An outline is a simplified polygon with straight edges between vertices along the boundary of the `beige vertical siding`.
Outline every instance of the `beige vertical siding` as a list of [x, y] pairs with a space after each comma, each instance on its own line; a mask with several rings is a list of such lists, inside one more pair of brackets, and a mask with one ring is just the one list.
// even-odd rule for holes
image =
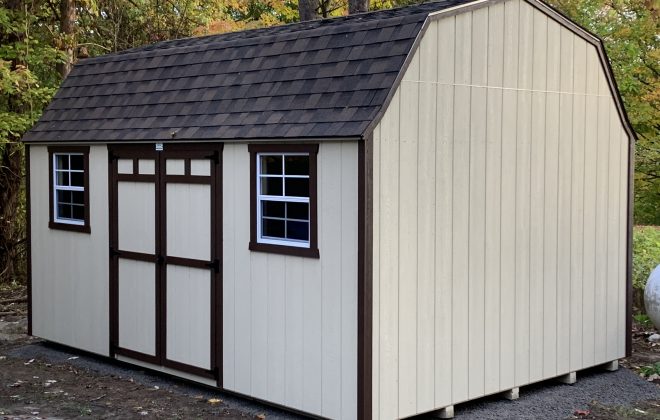
[[357, 416], [357, 172], [357, 142], [322, 142], [318, 156], [318, 227], [320, 260], [248, 251], [250, 233], [249, 218], [249, 154], [246, 144], [226, 144], [223, 153], [223, 225], [224, 233], [223, 256], [223, 385], [227, 389], [329, 418], [351, 419]]
[[625, 260], [628, 139], [618, 117], [595, 47], [523, 0], [509, 0], [431, 22], [385, 114], [374, 132], [374, 347], [373, 362], [374, 418], [387, 419], [404, 417], [535, 382], [616, 359], [624, 355]]
[[30, 146], [31, 202], [31, 224], [33, 304], [33, 335], [52, 341], [107, 356], [109, 350], [108, 249], [108, 170], [107, 147], [103, 146], [90, 146], [90, 194], [91, 234], [49, 229], [49, 196], [48, 151], [46, 146]]

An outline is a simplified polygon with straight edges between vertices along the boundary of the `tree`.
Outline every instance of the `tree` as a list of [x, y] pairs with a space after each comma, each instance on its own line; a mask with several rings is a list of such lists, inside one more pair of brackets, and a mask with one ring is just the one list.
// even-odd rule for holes
[[12, 0], [0, 3], [0, 282], [17, 279], [24, 271], [25, 239], [25, 202], [22, 196], [21, 181], [23, 177], [23, 148], [19, 141], [23, 133], [33, 125], [52, 96], [59, 81], [55, 67], [62, 59], [61, 53], [47, 43], [40, 42], [40, 37], [49, 30], [47, 26], [51, 21], [44, 14], [44, 5], [36, 1], [28, 3], [18, 0]]
[[349, 0], [348, 3], [348, 10], [349, 14], [353, 14], [357, 13], [366, 12], [369, 10], [369, 0]]
[[299, 11], [300, 21], [307, 21], [316, 19], [320, 18], [317, 12], [318, 4], [318, 0], [299, 0]]
[[60, 0], [60, 18], [61, 48], [65, 55], [65, 60], [57, 65], [57, 69], [64, 80], [71, 70], [74, 60], [75, 36], [76, 7], [74, 0]]

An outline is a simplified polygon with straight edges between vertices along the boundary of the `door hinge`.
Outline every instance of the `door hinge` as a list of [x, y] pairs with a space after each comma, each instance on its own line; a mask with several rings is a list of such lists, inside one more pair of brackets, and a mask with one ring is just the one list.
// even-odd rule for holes
[[220, 269], [220, 263], [219, 259], [216, 259], [211, 262], [206, 264], [206, 266], [214, 270], [215, 273], [219, 273]]

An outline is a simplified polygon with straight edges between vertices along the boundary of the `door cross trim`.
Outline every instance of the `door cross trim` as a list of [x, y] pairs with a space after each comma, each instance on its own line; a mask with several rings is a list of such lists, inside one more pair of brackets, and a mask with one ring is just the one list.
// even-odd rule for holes
[[[222, 385], [222, 242], [222, 143], [208, 143], [206, 144], [167, 144], [164, 151], [156, 152], [153, 144], [127, 145], [108, 145], [109, 170], [110, 242], [110, 352], [111, 358], [118, 354], [149, 363], [163, 366], [202, 377], [216, 379], [220, 388]], [[210, 323], [211, 329], [210, 370], [167, 359], [166, 339], [167, 327], [166, 273], [168, 264], [210, 270], [211, 281], [210, 286]], [[119, 258], [156, 263], [156, 355], [150, 355], [119, 347], [118, 302], [118, 266]], [[166, 255], [166, 187], [168, 183], [208, 184], [211, 188], [211, 229], [210, 260], [202, 260]], [[151, 182], [155, 184], [156, 195], [155, 200], [156, 245], [154, 255], [118, 249], [118, 211], [117, 204], [118, 182]], [[133, 159], [134, 173], [138, 159], [155, 159], [155, 175], [118, 174], [118, 159]], [[190, 159], [207, 159], [211, 161], [211, 176], [198, 176], [190, 175]], [[165, 174], [165, 158], [186, 159], [186, 174], [182, 176]]]

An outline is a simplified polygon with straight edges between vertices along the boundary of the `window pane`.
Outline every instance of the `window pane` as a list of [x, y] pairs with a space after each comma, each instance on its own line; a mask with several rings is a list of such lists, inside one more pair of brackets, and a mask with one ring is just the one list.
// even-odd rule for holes
[[71, 165], [70, 169], [75, 170], [84, 170], [84, 163], [83, 156], [81, 155], [71, 155], [70, 158], [70, 165]]
[[279, 238], [285, 238], [285, 222], [282, 220], [277, 220], [262, 218], [262, 236], [272, 237]]
[[80, 205], [73, 205], [72, 207], [71, 205], [72, 211], [72, 218], [80, 220], [84, 220], [84, 206]]
[[284, 210], [285, 202], [267, 201], [262, 201], [262, 216], [272, 217], [285, 218], [285, 208]]
[[282, 156], [261, 156], [261, 174], [282, 174]]
[[60, 171], [56, 172], [57, 176], [56, 177], [56, 185], [65, 186], [69, 186], [69, 173], [67, 172], [58, 172]]
[[272, 178], [261, 178], [261, 195], [271, 195], [282, 196], [282, 178]]
[[285, 173], [288, 175], [309, 175], [309, 156], [285, 156]]
[[290, 196], [305, 197], [309, 197], [309, 178], [286, 178], [286, 182], [285, 195]]
[[84, 173], [82, 172], [73, 172], [70, 174], [71, 186], [85, 187], [84, 186]]
[[294, 219], [309, 220], [309, 205], [306, 203], [296, 203], [289, 202], [287, 205], [287, 219]]
[[69, 156], [67, 155], [55, 155], [56, 157], [56, 169], [69, 169]]
[[58, 190], [57, 193], [57, 203], [63, 203], [70, 204], [71, 202], [71, 191], [64, 191]]
[[309, 240], [309, 222], [303, 222], [287, 221], [287, 238], [291, 239], [302, 240], [306, 241]]
[[73, 204], [84, 205], [84, 192], [82, 191], [72, 191], [71, 194], [71, 203]]
[[57, 217], [60, 218], [65, 218], [70, 219], [71, 217], [71, 206], [67, 204], [58, 204], [57, 207]]

